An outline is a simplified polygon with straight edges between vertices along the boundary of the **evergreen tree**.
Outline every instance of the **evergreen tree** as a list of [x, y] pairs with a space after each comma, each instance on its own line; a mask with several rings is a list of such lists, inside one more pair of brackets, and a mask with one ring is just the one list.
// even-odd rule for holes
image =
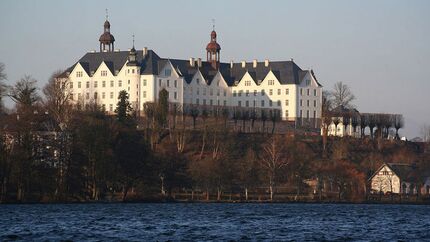
[[129, 101], [129, 95], [125, 90], [121, 90], [119, 94], [118, 99], [117, 108], [116, 106], [115, 112], [117, 115], [118, 121], [122, 123], [124, 123], [131, 119], [130, 113], [132, 112], [132, 107]]

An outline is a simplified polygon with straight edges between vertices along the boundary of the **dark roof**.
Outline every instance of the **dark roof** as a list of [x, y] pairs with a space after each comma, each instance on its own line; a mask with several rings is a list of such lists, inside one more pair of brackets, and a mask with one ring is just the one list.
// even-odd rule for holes
[[401, 181], [408, 182], [418, 182], [421, 178], [421, 176], [419, 175], [415, 165], [411, 164], [401, 163], [385, 163], [370, 177], [370, 181], [375, 175], [379, 173], [379, 172], [385, 165], [389, 167], [400, 179]]
[[[266, 67], [264, 62], [257, 62], [256, 68], [253, 67], [253, 63], [246, 63], [244, 68], [241, 63], [234, 63], [232, 67], [229, 63], [220, 63], [219, 70], [229, 86], [235, 85], [235, 82], [239, 82], [247, 71], [258, 84], [259, 84], [271, 70], [282, 84], [299, 84], [308, 71], [301, 69], [294, 61], [273, 61]], [[199, 69], [209, 85], [218, 71], [213, 68], [210, 62], [202, 61], [200, 68], [197, 65], [191, 66], [188, 60], [171, 59], [161, 58], [152, 50], [148, 50], [147, 54], [144, 58], [142, 50], [137, 51], [137, 62], [141, 67], [141, 74], [151, 74], [158, 75], [162, 67], [169, 61], [178, 72], [189, 83], [194, 75]], [[76, 63], [65, 71], [60, 77], [66, 77], [73, 69], [79, 62], [90, 77], [104, 61], [112, 73], [114, 74], [122, 68], [127, 61], [129, 55], [129, 51], [116, 51], [112, 52], [93, 52], [87, 53]]]

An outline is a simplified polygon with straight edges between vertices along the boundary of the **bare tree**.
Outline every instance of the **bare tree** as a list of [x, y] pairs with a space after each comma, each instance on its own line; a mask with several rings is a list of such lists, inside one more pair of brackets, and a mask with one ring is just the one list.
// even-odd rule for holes
[[58, 76], [64, 71], [58, 70], [53, 73], [50, 78], [48, 82], [43, 89], [43, 92], [45, 96], [44, 102], [45, 106], [58, 124], [66, 124], [70, 118], [70, 114], [72, 109], [70, 104], [71, 94], [68, 90], [69, 90], [69, 79], [63, 79]]
[[32, 106], [37, 102], [40, 100], [39, 96], [37, 93], [36, 80], [30, 76], [28, 75], [27, 75], [22, 78], [12, 87], [10, 87], [9, 97], [17, 104], [18, 108], [19, 109], [24, 107], [28, 107]]
[[330, 94], [326, 91], [323, 91], [322, 100], [322, 120], [321, 124], [322, 128], [323, 144], [323, 156], [326, 157], [328, 129], [332, 122], [332, 117], [331, 113], [332, 105], [330, 98]]
[[280, 139], [276, 137], [271, 137], [268, 141], [263, 148], [263, 153], [262, 157], [261, 162], [262, 167], [266, 170], [269, 181], [270, 199], [273, 202], [274, 190], [277, 180], [277, 176], [281, 169], [288, 165], [288, 161], [286, 156], [285, 141]]
[[2, 63], [0, 63], [0, 113], [2, 110], [2, 99], [3, 97], [6, 93], [6, 85], [1, 81], [6, 80], [7, 76], [5, 72], [5, 65]]
[[403, 115], [399, 114], [396, 114], [394, 118], [394, 127], [396, 130], [396, 139], [400, 139], [398, 131], [399, 131], [399, 129], [404, 127], [404, 120]]
[[424, 142], [430, 142], [430, 125], [424, 124], [421, 128], [421, 134]]
[[334, 107], [342, 106], [347, 108], [351, 108], [353, 107], [352, 103], [355, 99], [355, 97], [350, 89], [348, 85], [347, 85], [342, 82], [337, 82], [334, 86], [334, 87], [333, 91], [329, 94], [331, 94], [332, 100]]

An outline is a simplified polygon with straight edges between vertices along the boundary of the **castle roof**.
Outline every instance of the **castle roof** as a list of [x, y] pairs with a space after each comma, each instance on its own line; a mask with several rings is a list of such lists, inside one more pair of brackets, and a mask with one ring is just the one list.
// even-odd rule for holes
[[[299, 84], [309, 71], [303, 70], [293, 61], [277, 61], [269, 62], [267, 68], [264, 62], [257, 62], [255, 69], [252, 62], [246, 63], [243, 68], [241, 63], [233, 63], [232, 67], [229, 63], [220, 63], [218, 70], [214, 69], [210, 62], [202, 61], [200, 68], [197, 64], [191, 66], [188, 60], [160, 58], [153, 50], [148, 50], [145, 56], [142, 50], [137, 51], [136, 59], [142, 74], [147, 74], [158, 75], [162, 67], [169, 61], [172, 65], [185, 80], [190, 83], [193, 76], [199, 69], [209, 85], [213, 78], [219, 71], [229, 86], [232, 86], [239, 82], [247, 72], [251, 75], [258, 85], [266, 76], [271, 70], [281, 84]], [[88, 75], [91, 77], [103, 61], [115, 76], [128, 60], [129, 51], [115, 51], [113, 52], [91, 52], [87, 53], [61, 75], [58, 77], [66, 77], [74, 68], [78, 63], [82, 66]]]

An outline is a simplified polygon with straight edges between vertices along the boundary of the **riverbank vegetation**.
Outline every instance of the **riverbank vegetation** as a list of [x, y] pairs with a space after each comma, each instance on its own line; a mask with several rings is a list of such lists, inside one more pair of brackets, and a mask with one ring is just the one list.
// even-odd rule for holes
[[44, 98], [38, 95], [35, 81], [28, 75], [7, 89], [7, 94], [15, 103], [14, 110], [7, 112], [0, 111], [0, 199], [1, 203], [16, 202], [60, 202], [173, 200], [188, 201], [366, 201], [369, 193], [367, 180], [383, 162], [398, 162], [415, 163], [422, 172], [430, 170], [429, 156], [413, 143], [380, 138], [322, 137], [307, 129], [287, 128], [282, 132], [275, 132], [281, 121], [269, 112], [267, 118], [255, 117], [252, 113], [227, 115], [224, 109], [203, 109], [191, 108], [186, 111], [168, 102], [166, 94], [162, 90], [157, 103], [146, 103], [143, 117], [134, 111], [125, 90], [119, 94], [115, 115], [108, 115], [94, 102], [89, 105], [71, 105], [64, 86], [55, 82], [55, 73], [43, 90]]

